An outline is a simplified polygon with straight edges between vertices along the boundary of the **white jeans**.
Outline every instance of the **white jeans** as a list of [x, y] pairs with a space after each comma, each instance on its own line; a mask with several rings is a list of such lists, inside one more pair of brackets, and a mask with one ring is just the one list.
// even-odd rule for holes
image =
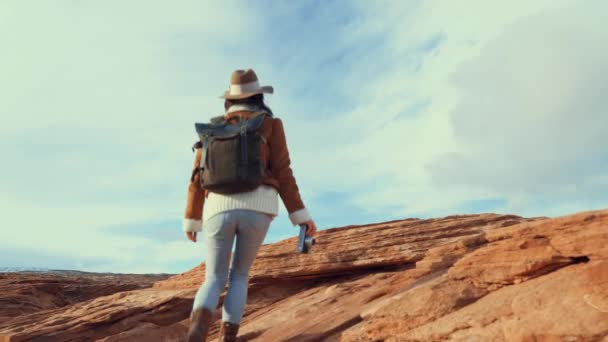
[[[205, 279], [196, 293], [193, 305], [193, 309], [204, 307], [214, 311], [219, 301], [219, 297], [225, 286], [228, 279], [229, 287], [223, 303], [222, 320], [238, 324], [242, 318], [247, 297], [248, 282], [250, 268], [266, 235], [273, 218], [269, 214], [245, 209], [236, 209], [218, 213], [204, 222], [203, 229], [201, 233], [207, 252], [207, 257], [205, 261]], [[230, 256], [235, 238], [237, 242], [230, 266]]]

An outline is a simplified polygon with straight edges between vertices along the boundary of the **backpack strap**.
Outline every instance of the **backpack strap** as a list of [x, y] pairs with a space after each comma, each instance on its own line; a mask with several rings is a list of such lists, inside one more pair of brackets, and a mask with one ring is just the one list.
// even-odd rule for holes
[[202, 149], [201, 154], [201, 158], [199, 163], [200, 179], [201, 185], [203, 182], [203, 172], [205, 167], [207, 155], [208, 145], [209, 136], [205, 134], [202, 138], [201, 141]]

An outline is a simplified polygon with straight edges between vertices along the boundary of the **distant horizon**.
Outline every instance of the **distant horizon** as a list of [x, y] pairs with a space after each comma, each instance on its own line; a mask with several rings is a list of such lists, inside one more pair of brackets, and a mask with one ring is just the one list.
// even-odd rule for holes
[[86, 273], [105, 274], [126, 275], [130, 275], [134, 274], [141, 275], [146, 275], [150, 274], [159, 275], [176, 275], [180, 273], [122, 273], [103, 271], [96, 271], [94, 272], [81, 270], [71, 269], [53, 269], [33, 267], [0, 267], [0, 273], [33, 273], [56, 272], [65, 272]]
[[[151, 272], [141, 273], [135, 272], [131, 273], [127, 272], [116, 272], [99, 270], [97, 271], [89, 271], [78, 269], [60, 269], [46, 268], [31, 266], [0, 266], [0, 273], [10, 273], [29, 272], [33, 273], [42, 272], [75, 272], [86, 273], [105, 274], [128, 275], [170, 275], [172, 276], [187, 272], [201, 264], [199, 263], [192, 268], [183, 270], [178, 272], [169, 273], [165, 272]], [[453, 214], [440, 217], [424, 218], [406, 218], [383, 221], [362, 223], [358, 224], [349, 224], [337, 227], [329, 227], [325, 229], [347, 228], [354, 225], [354, 227], [378, 224], [415, 219], [420, 220], [426, 220], [435, 219], [453, 216], [464, 216], [489, 214], [504, 215], [513, 215], [523, 217], [513, 213], [501, 213], [487, 212], [485, 213], [481, 213], [469, 214], [467, 213]], [[555, 219], [560, 217], [595, 211], [608, 210], [608, 206], [604, 208], [592, 210], [586, 210], [558, 216], [540, 216], [524, 217], [525, 218], [540, 218]], [[272, 244], [280, 241], [274, 241], [263, 244]], [[202, 259], [201, 263], [205, 261]]]

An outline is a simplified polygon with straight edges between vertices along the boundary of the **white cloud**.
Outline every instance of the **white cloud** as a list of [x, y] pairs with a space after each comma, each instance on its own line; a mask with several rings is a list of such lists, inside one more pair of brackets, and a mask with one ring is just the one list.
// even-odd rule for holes
[[[180, 271], [163, 257], [198, 258], [196, 250], [176, 241], [169, 244], [138, 237], [109, 236], [102, 231], [104, 226], [180, 218], [185, 204], [186, 181], [192, 158], [189, 148], [195, 137], [191, 124], [221, 112], [222, 104], [218, 98], [234, 68], [254, 67], [263, 83], [276, 86], [268, 101], [285, 123], [295, 173], [303, 197], [318, 225], [324, 228], [323, 218], [338, 218], [346, 224], [353, 213], [335, 211], [339, 208], [388, 216], [438, 216], [457, 212], [466, 201], [507, 198], [503, 210], [525, 215], [553, 215], [597, 207], [606, 201], [605, 155], [600, 138], [606, 125], [606, 103], [601, 95], [606, 91], [606, 31], [599, 30], [606, 5], [600, 2], [544, 1], [383, 2], [381, 6], [366, 1], [335, 4], [280, 3], [268, 8], [257, 3], [219, 3], [187, 1], [176, 4], [107, 1], [38, 3], [15, 1], [0, 3], [0, 75], [0, 114], [7, 124], [0, 127], [3, 157], [0, 202], [5, 213], [0, 239], [16, 247], [38, 247], [53, 253], [66, 253], [108, 260], [95, 269]], [[335, 206], [325, 194], [337, 193]]]
[[[349, 76], [356, 81], [360, 70], [373, 66], [374, 56], [382, 56], [384, 72], [364, 82], [345, 82], [349, 89], [364, 86], [359, 107], [323, 127], [313, 130], [314, 123], [297, 123], [326, 137], [336, 135], [336, 141], [344, 141], [343, 135], [355, 135], [357, 142], [332, 145], [330, 140], [317, 139], [314, 151], [301, 160], [320, 159], [320, 164], [300, 162], [316, 192], [326, 188], [343, 190], [354, 189], [352, 201], [365, 208], [382, 211], [395, 204], [401, 205], [402, 216], [418, 215], [437, 216], [457, 211], [463, 202], [474, 199], [506, 198], [508, 204], [503, 210], [525, 215], [567, 213], [557, 208], [586, 209], [591, 204], [587, 201], [588, 175], [600, 176], [605, 169], [593, 162], [601, 162], [601, 130], [605, 125], [606, 104], [598, 94], [605, 88], [605, 31], [599, 30], [605, 5], [600, 1], [586, 3], [562, 1], [492, 3], [479, 1], [464, 2], [425, 2], [404, 20], [398, 4], [381, 8], [364, 6], [363, 12], [368, 16], [359, 32], [383, 32], [389, 43], [380, 50], [371, 50], [362, 63], [351, 65]], [[426, 99], [430, 102], [420, 113], [398, 116]], [[551, 206], [544, 202], [565, 187], [559, 205]], [[436, 49], [428, 49], [432, 37], [442, 37]], [[561, 168], [550, 177], [543, 176], [547, 171]], [[544, 180], [546, 186], [540, 188], [539, 180]], [[586, 167], [580, 167], [584, 157]]]
[[[567, 214], [556, 208], [565, 207], [577, 211], [599, 206], [606, 200], [590, 200], [594, 191], [605, 193], [607, 182], [601, 181], [607, 169], [608, 155], [604, 148], [604, 128], [608, 126], [608, 103], [604, 95], [608, 87], [608, 50], [605, 43], [608, 39], [608, 32], [600, 29], [604, 19], [601, 13], [608, 8], [599, 2], [589, 2], [585, 7], [581, 3], [523, 18], [510, 25], [482, 49], [480, 55], [463, 65], [452, 78], [462, 96], [450, 114], [450, 123], [459, 146], [456, 153], [444, 156], [428, 164], [435, 185], [449, 188], [453, 183], [481, 189], [511, 199], [508, 209], [520, 213], [551, 214]], [[551, 206], [534, 204], [548, 200], [555, 203]]]
[[[0, 150], [3, 155], [0, 201], [3, 211], [0, 248], [34, 248], [51, 253], [106, 259], [118, 268], [167, 270], [171, 261], [159, 262], [166, 248], [181, 249], [141, 237], [109, 236], [103, 232], [103, 226], [182, 218], [185, 202], [186, 187], [193, 156], [189, 149], [195, 138], [193, 122], [203, 120], [221, 110], [221, 101], [216, 98], [227, 83], [229, 71], [246, 60], [246, 56], [226, 56], [225, 49], [238, 44], [241, 33], [253, 24], [254, 18], [236, 10], [236, 2], [181, 1], [177, 3], [68, 1], [43, 2], [3, 1], [0, 5], [0, 115], [3, 120]], [[191, 57], [191, 53], [196, 55], [196, 70], [184, 70], [182, 61]], [[181, 46], [184, 34], [190, 38], [188, 50]], [[184, 252], [173, 257], [192, 255], [183, 245]], [[166, 227], [182, 234], [181, 227]], [[141, 255], [141, 249], [155, 254]], [[198, 73], [196, 84], [190, 77]]]

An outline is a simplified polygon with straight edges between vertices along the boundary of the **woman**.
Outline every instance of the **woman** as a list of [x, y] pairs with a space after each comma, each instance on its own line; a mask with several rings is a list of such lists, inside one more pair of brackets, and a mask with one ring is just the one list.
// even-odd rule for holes
[[[201, 149], [197, 149], [188, 192], [187, 206], [183, 226], [189, 240], [196, 242], [198, 232], [202, 232], [207, 249], [205, 279], [195, 296], [190, 321], [188, 341], [205, 341], [211, 321], [212, 314], [218, 304], [220, 295], [229, 280], [229, 286], [224, 300], [220, 330], [220, 341], [235, 341], [246, 302], [249, 270], [265, 237], [271, 222], [278, 213], [278, 197], [280, 196], [289, 214], [290, 220], [294, 226], [304, 223], [309, 227], [308, 234], [312, 236], [316, 233], [316, 226], [302, 201], [291, 167], [282, 121], [276, 117], [264, 102], [264, 93], [273, 93], [273, 88], [269, 86], [260, 87], [256, 73], [252, 69], [234, 71], [231, 76], [229, 90], [220, 97], [225, 99], [225, 113], [222, 118], [234, 123], [239, 117], [246, 117], [261, 112], [267, 112], [260, 131], [267, 143], [262, 145], [260, 157], [267, 160], [261, 165], [268, 165], [262, 183], [255, 190], [233, 194], [221, 194], [210, 192], [200, 186], [198, 169], [201, 156]], [[234, 240], [236, 240], [235, 251], [229, 266], [230, 256]]]

